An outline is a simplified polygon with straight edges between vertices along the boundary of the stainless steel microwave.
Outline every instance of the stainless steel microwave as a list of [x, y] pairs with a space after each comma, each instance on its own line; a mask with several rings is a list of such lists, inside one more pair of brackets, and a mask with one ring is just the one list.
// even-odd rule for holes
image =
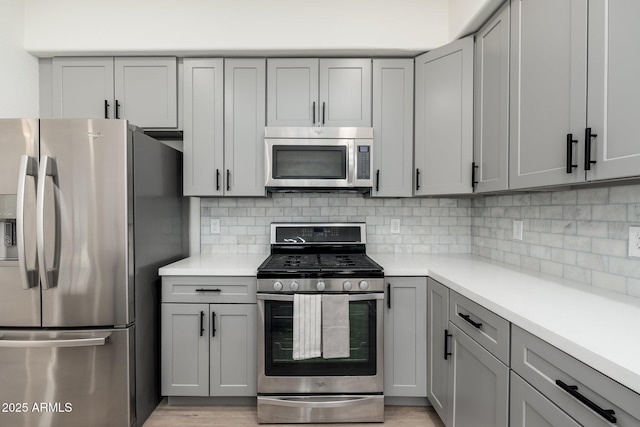
[[266, 127], [265, 132], [265, 159], [266, 187], [272, 189], [351, 189], [370, 190], [373, 184], [372, 172], [373, 162], [373, 129], [354, 127], [309, 127], [305, 128], [289, 127]]

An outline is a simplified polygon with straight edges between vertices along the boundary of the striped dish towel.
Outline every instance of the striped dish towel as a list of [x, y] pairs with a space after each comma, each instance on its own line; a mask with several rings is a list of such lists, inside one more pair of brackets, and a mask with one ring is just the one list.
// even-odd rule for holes
[[321, 356], [321, 295], [310, 295], [294, 294], [293, 313], [293, 360], [301, 360], [319, 357]]

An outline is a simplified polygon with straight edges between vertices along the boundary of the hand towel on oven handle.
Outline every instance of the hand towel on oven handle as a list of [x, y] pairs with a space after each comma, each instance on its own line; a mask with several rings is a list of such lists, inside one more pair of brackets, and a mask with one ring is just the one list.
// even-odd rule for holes
[[321, 356], [321, 295], [316, 295], [294, 294], [293, 313], [293, 360], [301, 360], [319, 357]]
[[322, 296], [322, 355], [324, 359], [337, 358], [346, 358], [350, 357], [349, 299], [347, 294], [339, 295], [330, 295], [326, 294]]

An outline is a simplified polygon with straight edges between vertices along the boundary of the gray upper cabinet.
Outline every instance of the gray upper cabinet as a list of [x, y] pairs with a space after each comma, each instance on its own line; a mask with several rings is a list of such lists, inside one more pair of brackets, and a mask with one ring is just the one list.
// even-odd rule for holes
[[287, 58], [285, 59], [269, 59], [267, 63], [267, 126], [371, 126], [371, 59], [343, 59]]
[[373, 158], [375, 179], [371, 197], [412, 197], [413, 135], [413, 97], [414, 63], [413, 59], [373, 59], [373, 117], [374, 139]]
[[219, 196], [224, 194], [223, 185], [224, 155], [224, 96], [223, 59], [191, 59], [184, 59], [184, 117], [183, 142], [184, 150], [183, 191], [185, 196]]
[[570, 0], [559, 2], [555, 0], [512, 0], [511, 8], [510, 129], [510, 170], [509, 185], [512, 189], [584, 182], [584, 174], [580, 161], [584, 151], [584, 134], [586, 117], [587, 37], [587, 0]]
[[178, 125], [177, 102], [177, 62], [175, 57], [131, 57], [125, 58], [61, 57], [52, 59], [53, 97], [53, 118], [116, 118], [127, 119], [133, 124], [144, 128], [175, 129]]
[[430, 402], [442, 420], [446, 420], [448, 408], [448, 369], [450, 354], [447, 348], [448, 344], [449, 298], [449, 289], [431, 278], [427, 278], [427, 311], [428, 315], [427, 328], [427, 396]]
[[476, 192], [483, 192], [504, 190], [508, 189], [509, 101], [509, 67], [510, 7], [508, 1], [493, 18], [482, 27], [476, 35], [475, 57], [474, 138], [474, 180]]
[[387, 306], [384, 316], [384, 334], [385, 338], [384, 353], [384, 395], [391, 397], [426, 397], [426, 356], [427, 352], [426, 333], [427, 318], [426, 307], [426, 277], [389, 277], [385, 279], [388, 284], [386, 299]]
[[265, 196], [264, 150], [265, 104], [266, 91], [265, 82], [265, 59], [225, 59], [224, 105], [224, 121], [225, 125], [224, 138], [225, 195], [232, 196]]
[[[588, 94], [587, 125], [592, 132], [590, 157], [596, 164], [585, 164], [585, 168], [590, 166], [587, 176], [587, 180], [596, 180], [627, 177], [640, 175], [640, 144], [638, 140], [638, 120], [640, 109], [640, 57], [637, 53], [640, 36], [640, 28], [637, 24], [637, 18], [640, 14], [640, 3], [636, 0], [618, 0], [614, 1], [590, 0], [589, 5]], [[582, 154], [579, 162], [582, 167]]]
[[415, 195], [463, 194], [472, 193], [473, 121], [473, 68], [474, 44], [473, 37], [467, 37], [419, 56], [416, 60], [415, 164], [416, 172]]

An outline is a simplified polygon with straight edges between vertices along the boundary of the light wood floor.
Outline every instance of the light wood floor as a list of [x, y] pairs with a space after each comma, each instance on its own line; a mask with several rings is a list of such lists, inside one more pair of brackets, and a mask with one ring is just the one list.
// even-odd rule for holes
[[[256, 407], [252, 406], [169, 406], [165, 399], [160, 404], [145, 423], [143, 427], [220, 427], [243, 426], [258, 426], [257, 420]], [[360, 424], [307, 424], [303, 426], [342, 427], [364, 426], [373, 427], [380, 425], [387, 427], [445, 427], [432, 407], [385, 406], [385, 421], [382, 425], [378, 423]], [[268, 426], [278, 426], [272, 424]]]

